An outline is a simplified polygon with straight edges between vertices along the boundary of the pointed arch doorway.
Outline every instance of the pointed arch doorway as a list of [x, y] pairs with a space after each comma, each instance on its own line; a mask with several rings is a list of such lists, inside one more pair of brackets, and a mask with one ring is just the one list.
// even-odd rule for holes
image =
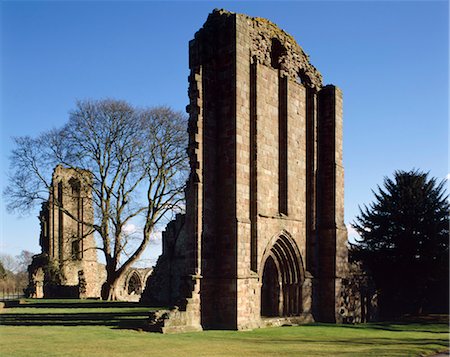
[[284, 235], [280, 235], [275, 241], [265, 255], [265, 257], [261, 279], [262, 283], [261, 288], [261, 316], [266, 317], [273, 317], [298, 316], [302, 311], [302, 298], [301, 289], [303, 281], [303, 267], [300, 253], [296, 244], [292, 239]]

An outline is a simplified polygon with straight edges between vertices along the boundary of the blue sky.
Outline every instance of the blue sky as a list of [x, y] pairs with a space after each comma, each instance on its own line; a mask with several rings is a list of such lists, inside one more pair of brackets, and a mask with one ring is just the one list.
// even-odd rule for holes
[[[448, 172], [448, 102], [449, 96], [448, 1], [288, 1], [197, 1], [81, 2], [2, 1], [1, 6], [1, 125], [0, 185], [3, 192], [9, 163], [8, 156], [12, 148], [11, 136], [35, 135], [42, 131], [61, 126], [66, 120], [77, 99], [113, 97], [126, 100], [135, 105], [146, 106], [166, 104], [183, 111], [187, 103], [188, 43], [214, 8], [225, 8], [231, 11], [268, 18], [294, 37], [323, 75], [325, 83], [335, 84], [344, 91], [345, 221], [350, 223], [358, 213], [358, 205], [370, 203], [373, 199], [371, 191], [395, 170], [418, 168], [444, 180]], [[24, 249], [39, 253], [37, 211], [24, 219], [7, 214], [3, 196], [0, 211], [0, 252], [16, 255]], [[150, 256], [155, 257], [161, 248], [156, 244], [151, 247]]]

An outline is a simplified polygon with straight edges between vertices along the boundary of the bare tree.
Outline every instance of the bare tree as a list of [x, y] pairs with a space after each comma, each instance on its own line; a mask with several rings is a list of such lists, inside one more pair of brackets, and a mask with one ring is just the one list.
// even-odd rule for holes
[[17, 293], [21, 293], [27, 285], [28, 281], [28, 276], [27, 269], [31, 261], [33, 255], [34, 254], [28, 251], [24, 250], [18, 255], [14, 256], [6, 253], [0, 253], [0, 291], [4, 292], [7, 291]]
[[19, 272], [27, 272], [28, 267], [31, 263], [33, 258], [34, 253], [31, 252], [27, 250], [22, 250], [20, 254], [16, 256], [16, 259], [18, 263], [19, 268], [18, 269]]
[[9, 254], [4, 253], [0, 253], [0, 261], [2, 265], [6, 272], [8, 272], [12, 274], [15, 274], [21, 271], [20, 263], [17, 258]]
[[[123, 273], [140, 257], [150, 240], [154, 230], [171, 214], [182, 209], [187, 169], [187, 153], [186, 116], [167, 107], [144, 109], [136, 108], [123, 101], [112, 100], [78, 102], [74, 111], [70, 113], [69, 121], [63, 128], [46, 132], [35, 138], [21, 137], [15, 139], [16, 146], [11, 157], [10, 183], [5, 192], [9, 210], [19, 212], [28, 212], [39, 202], [47, 199], [52, 169], [58, 164], [77, 170], [88, 170], [92, 175], [92, 182], [85, 182], [92, 189], [95, 218], [90, 228], [99, 235], [106, 263], [107, 279], [102, 294], [104, 298], [115, 299], [116, 283]], [[127, 227], [133, 224], [141, 228], [138, 232], [130, 233]]]

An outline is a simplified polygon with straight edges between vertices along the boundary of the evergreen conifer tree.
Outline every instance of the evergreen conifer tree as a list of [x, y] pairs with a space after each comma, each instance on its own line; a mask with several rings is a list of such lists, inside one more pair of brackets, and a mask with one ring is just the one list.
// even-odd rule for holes
[[404, 171], [395, 171], [393, 179], [385, 177], [383, 188], [378, 187], [378, 192], [373, 191], [376, 200], [368, 206], [360, 207], [360, 213], [352, 225], [362, 238], [352, 245], [351, 254], [352, 260], [360, 260], [371, 273], [380, 292], [379, 299], [381, 314], [385, 317], [392, 317], [407, 313], [434, 312], [448, 312], [449, 288], [449, 209], [448, 196], [445, 191], [445, 180], [439, 183], [436, 178], [429, 178], [427, 173], [413, 170], [408, 172]]

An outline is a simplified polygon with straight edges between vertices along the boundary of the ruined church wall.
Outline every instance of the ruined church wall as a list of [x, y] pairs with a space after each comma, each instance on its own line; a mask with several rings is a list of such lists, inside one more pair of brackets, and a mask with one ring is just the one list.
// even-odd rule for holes
[[168, 307], [172, 306], [179, 305], [181, 299], [185, 298], [183, 287], [184, 280], [186, 277], [186, 246], [187, 240], [185, 220], [187, 216], [179, 214], [174, 221], [169, 222], [162, 234], [163, 248], [160, 256], [155, 267], [144, 283], [143, 293], [140, 301], [146, 304], [150, 304], [154, 306], [164, 306]]
[[[190, 61], [191, 71], [201, 74], [201, 90], [198, 94], [202, 104], [202, 115], [196, 124], [202, 130], [199, 145], [202, 149], [200, 158], [202, 193], [202, 242], [201, 246], [202, 296], [202, 320], [208, 328], [208, 320], [216, 327], [223, 326], [241, 328], [258, 324], [260, 313], [260, 280], [262, 273], [262, 257], [271, 239], [285, 231], [293, 237], [304, 261], [306, 256], [306, 136], [306, 90], [294, 73], [273, 67], [269, 61], [271, 49], [254, 49], [259, 23], [244, 15], [213, 13], [190, 45]], [[270, 44], [271, 38], [265, 38], [266, 42], [257, 43]]]
[[[186, 277], [190, 282], [183, 304], [166, 318], [154, 316], [162, 330], [182, 330], [181, 325], [208, 328], [244, 329], [290, 321], [298, 322], [311, 320], [338, 321], [337, 309], [346, 262], [346, 231], [343, 222], [342, 111], [342, 95], [335, 86], [322, 87], [322, 77], [292, 37], [267, 20], [215, 9], [190, 43], [189, 52], [189, 155], [191, 172], [186, 193], [185, 256]], [[278, 306], [262, 309], [261, 295], [268, 296], [273, 293], [278, 294]], [[266, 281], [263, 277], [266, 259], [270, 256], [272, 264]], [[171, 258], [158, 264], [157, 269], [179, 262]]]
[[343, 99], [341, 89], [330, 85], [322, 88], [318, 95], [318, 185], [320, 189], [317, 196], [317, 214], [319, 218], [318, 227], [318, 253], [320, 260], [320, 265], [318, 269], [318, 277], [319, 281], [318, 298], [320, 306], [319, 318], [323, 321], [342, 321], [342, 317], [339, 313], [339, 299], [342, 288], [342, 279], [347, 272], [348, 259], [347, 254], [347, 232], [344, 222], [344, 179], [342, 138], [343, 128]]
[[99, 297], [101, 286], [105, 276], [104, 269], [97, 261], [97, 251], [92, 228], [88, 226], [94, 221], [93, 213], [91, 186], [91, 173], [82, 170], [70, 169], [58, 165], [53, 172], [52, 181], [47, 209], [41, 219], [45, 220], [46, 240], [47, 244], [43, 248], [49, 249], [45, 253], [58, 264], [64, 280], [64, 285], [75, 286], [79, 284], [81, 275], [85, 283], [85, 297]]
[[[236, 206], [238, 230], [237, 235], [237, 286], [238, 324], [239, 328], [249, 328], [258, 326], [260, 321], [262, 261], [266, 249], [270, 249], [269, 243], [283, 232], [288, 232], [298, 245], [302, 257], [306, 257], [305, 205], [306, 149], [305, 127], [306, 113], [306, 90], [296, 77], [290, 78], [278, 69], [261, 62], [254, 54], [254, 21], [245, 16], [236, 14], [236, 155]], [[311, 311], [311, 288], [305, 290], [303, 311]], [[287, 190], [282, 192], [285, 207], [281, 213], [280, 189]]]
[[[59, 165], [55, 168], [52, 179], [52, 185], [50, 197], [51, 216], [50, 219], [50, 237], [54, 251], [50, 253], [51, 258], [56, 258], [62, 261], [72, 259], [73, 252], [72, 243], [75, 239], [80, 241], [79, 250], [82, 254], [82, 258], [87, 261], [97, 261], [97, 256], [93, 234], [89, 224], [93, 222], [93, 212], [91, 188], [91, 174], [82, 170], [70, 169], [66, 169]], [[65, 214], [64, 210], [71, 214]]]
[[205, 328], [235, 326], [236, 316], [236, 192], [236, 136], [235, 101], [236, 89], [234, 85], [235, 75], [234, 55], [235, 51], [234, 22], [233, 17], [210, 17], [210, 21], [197, 33], [190, 45], [190, 67], [192, 71], [201, 73], [201, 91], [199, 95], [202, 106], [201, 116], [197, 117], [197, 126], [201, 128], [198, 136], [201, 153], [199, 157], [201, 170], [199, 175], [202, 204], [200, 208], [201, 246], [199, 252], [201, 256], [201, 291], [202, 322]]
[[[99, 298], [101, 294], [101, 288], [106, 279], [106, 273], [105, 266], [97, 261], [97, 250], [92, 225], [94, 221], [94, 212], [92, 198], [92, 174], [84, 170], [73, 168], [67, 168], [59, 165], [53, 171], [52, 182], [49, 192], [49, 199], [43, 205], [39, 216], [41, 229], [40, 242], [42, 253], [34, 257], [29, 269], [29, 289], [30, 295], [38, 297], [55, 297], [59, 296], [89, 298]], [[128, 300], [129, 296], [121, 291], [121, 298]], [[57, 269], [58, 277], [54, 276], [56, 272], [49, 274], [49, 265], [52, 271]], [[125, 283], [123, 276], [119, 286]]]

